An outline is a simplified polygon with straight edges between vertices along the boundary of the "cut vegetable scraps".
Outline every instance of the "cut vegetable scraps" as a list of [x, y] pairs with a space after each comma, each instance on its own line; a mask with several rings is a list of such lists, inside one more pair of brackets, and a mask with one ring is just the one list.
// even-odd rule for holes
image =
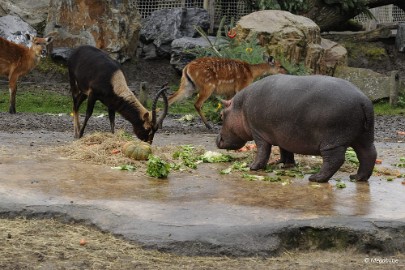
[[194, 147], [190, 145], [183, 145], [180, 149], [173, 154], [173, 158], [181, 160], [183, 165], [192, 169], [196, 169], [197, 168], [198, 160], [198, 155], [197, 155], [195, 147]]
[[256, 175], [245, 173], [242, 176], [242, 178], [246, 179], [249, 181], [260, 181], [277, 182], [283, 182], [282, 185], [285, 185], [289, 183], [288, 181], [281, 181], [283, 180], [279, 177], [275, 177], [267, 176]]
[[345, 157], [346, 161], [350, 162], [350, 163], [358, 165], [359, 163], [359, 159], [358, 161], [357, 155], [353, 149], [352, 148], [348, 148], [345, 154]]
[[111, 169], [122, 170], [131, 171], [135, 171], [136, 169], [136, 167], [135, 166], [126, 164], [127, 165], [122, 165], [114, 167], [111, 167]]
[[225, 169], [220, 171], [220, 174], [229, 174], [233, 171], [249, 171], [249, 167], [247, 163], [245, 162], [243, 162], [235, 161], [232, 165]]
[[178, 121], [187, 122], [191, 121], [195, 118], [194, 115], [190, 114], [187, 114], [185, 115], [179, 119], [178, 120]]
[[343, 182], [337, 182], [336, 185], [336, 187], [341, 189], [346, 188], [346, 184]]
[[147, 174], [152, 177], [159, 178], [167, 178], [168, 175], [170, 171], [170, 164], [166, 162], [157, 156], [151, 155], [149, 155], [149, 158], [147, 164]]
[[226, 155], [218, 152], [211, 151], [207, 151], [200, 157], [203, 162], [208, 163], [214, 163], [225, 162], [229, 162], [233, 160], [233, 159], [230, 155]]

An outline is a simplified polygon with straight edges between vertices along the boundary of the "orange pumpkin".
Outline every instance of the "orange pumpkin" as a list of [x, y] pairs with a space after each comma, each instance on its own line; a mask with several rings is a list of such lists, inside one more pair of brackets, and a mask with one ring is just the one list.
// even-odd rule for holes
[[147, 160], [149, 155], [152, 153], [151, 145], [145, 142], [139, 141], [131, 141], [126, 143], [123, 147], [123, 151], [124, 155], [135, 160]]

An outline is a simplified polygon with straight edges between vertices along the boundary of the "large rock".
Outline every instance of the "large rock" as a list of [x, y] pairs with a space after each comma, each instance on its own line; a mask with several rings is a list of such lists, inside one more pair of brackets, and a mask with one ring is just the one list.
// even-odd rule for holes
[[301, 16], [295, 15], [287, 11], [273, 10], [265, 10], [249, 14], [243, 17], [237, 22], [236, 29], [239, 39], [243, 39], [257, 34], [262, 45], [265, 46], [269, 54], [274, 56], [281, 55], [285, 56], [289, 61], [297, 63], [304, 62], [307, 67], [312, 69], [315, 74], [332, 74], [337, 65], [346, 62], [347, 52], [345, 48], [332, 41], [326, 41], [321, 38], [319, 27], [311, 19]]
[[396, 37], [396, 42], [395, 44], [397, 49], [401, 52], [405, 52], [405, 23], [400, 23], [398, 26]]
[[334, 76], [340, 78], [350, 81], [366, 94], [372, 101], [381, 100], [379, 99], [387, 98], [393, 95], [398, 96], [400, 90], [395, 84], [396, 77], [389, 76], [378, 73], [369, 69], [362, 68], [358, 68], [343, 66], [338, 66], [335, 71]]
[[28, 33], [36, 36], [37, 32], [34, 28], [17, 16], [9, 15], [5, 15], [7, 16], [0, 17], [0, 36], [15, 43], [19, 44], [23, 44], [27, 45], [29, 42], [24, 35]]
[[196, 37], [198, 34], [194, 27], [199, 26], [204, 30], [209, 29], [209, 16], [206, 10], [198, 8], [174, 8], [172, 9], [164, 9], [155, 11], [147, 18], [143, 22], [141, 33], [142, 51], [141, 56], [148, 56], [148, 58], [153, 58], [150, 56], [161, 57], [170, 57], [172, 41], [183, 37]]
[[[201, 37], [196, 38], [190, 37], [181, 37], [183, 38], [173, 40], [171, 44], [171, 56], [170, 63], [180, 74], [183, 69], [188, 63], [196, 58], [198, 49], [208, 47], [210, 46], [209, 42], [205, 38]], [[209, 36], [210, 41], [215, 44], [216, 37]]]
[[91, 45], [106, 51], [116, 60], [123, 62], [131, 58], [136, 52], [141, 27], [140, 18], [135, 2], [130, 0], [125, 0], [117, 1], [113, 0], [99, 1], [75, 0], [51, 0], [45, 33], [48, 34], [53, 34], [57, 33], [57, 37], [53, 43], [53, 47], [68, 47], [73, 48], [82, 45]]
[[22, 19], [26, 22], [34, 27], [38, 26], [46, 22], [50, 0], [37, 0], [33, 1], [33, 0], [29, 1], [25, 0], [0, 0], [0, 16], [9, 15], [16, 15]]

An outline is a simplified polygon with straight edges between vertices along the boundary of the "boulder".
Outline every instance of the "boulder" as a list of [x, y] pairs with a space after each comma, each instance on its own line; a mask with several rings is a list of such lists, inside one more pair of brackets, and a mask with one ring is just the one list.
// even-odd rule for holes
[[405, 52], [405, 23], [400, 23], [398, 26], [395, 42], [396, 48], [397, 48], [399, 52]]
[[[171, 51], [171, 44], [173, 40], [185, 37], [195, 37], [199, 34], [194, 28], [194, 26], [199, 26], [206, 31], [209, 27], [209, 16], [206, 10], [199, 8], [175, 8], [171, 9], [164, 9], [155, 11], [147, 18], [143, 20], [140, 39], [142, 43], [141, 49], [147, 49], [147, 51], [142, 51], [140, 55], [142, 56], [146, 55], [150, 58], [154, 54], [158, 57], [170, 57]], [[149, 46], [153, 43], [153, 47]]]
[[325, 74], [332, 75], [338, 66], [346, 66], [348, 61], [347, 52], [346, 48], [333, 41], [327, 39], [321, 38], [321, 47], [324, 53], [321, 57], [320, 56], [321, 61], [319, 65], [319, 74]]
[[304, 62], [307, 67], [312, 69], [314, 74], [326, 74], [331, 75], [335, 67], [340, 63], [346, 63], [347, 53], [344, 47], [331, 41], [322, 40], [320, 33], [320, 28], [313, 21], [306, 17], [295, 15], [287, 11], [275, 10], [264, 10], [251, 13], [241, 18], [237, 23], [235, 28], [238, 39], [244, 39], [253, 35], [257, 35], [261, 44], [266, 48], [269, 55], [283, 55], [288, 60], [292, 62], [299, 63]]
[[[202, 37], [197, 38], [189, 37], [184, 37], [182, 38], [173, 40], [171, 44], [171, 56], [170, 63], [174, 68], [177, 72], [181, 73], [184, 67], [191, 61], [195, 59], [197, 55], [197, 51], [196, 49], [200, 48], [209, 47], [210, 45], [206, 39]], [[211, 36], [207, 38], [209, 38], [212, 43], [215, 43], [216, 38]]]
[[36, 27], [41, 25], [46, 22], [50, 0], [37, 0], [33, 1], [21, 0], [0, 0], [0, 16], [9, 15], [15, 15], [19, 17], [30, 25]]
[[20, 18], [21, 17], [11, 15], [7, 15], [0, 18], [0, 36], [1, 36], [15, 43], [28, 45], [29, 42], [25, 36], [26, 33], [36, 35], [37, 31], [31, 26]]
[[45, 34], [53, 34], [57, 33], [57, 37], [53, 43], [53, 48], [62, 47], [68, 47], [73, 48], [82, 45], [91, 45], [106, 51], [116, 60], [123, 62], [133, 57], [137, 48], [141, 26], [141, 19], [134, 1], [128, 0], [117, 1], [113, 0], [99, 1], [94, 1], [78, 0], [74, 1], [66, 0], [50, 0], [49, 13], [45, 30]]
[[[358, 68], [343, 66], [338, 66], [334, 73], [334, 77], [342, 78], [351, 82], [355, 85], [367, 95], [372, 101], [376, 101], [384, 98], [388, 98], [392, 96], [398, 96], [399, 90], [400, 92], [399, 85], [396, 81], [400, 79], [396, 76], [388, 76], [368, 69], [362, 68]], [[392, 73], [395, 75], [398, 73], [394, 71]]]

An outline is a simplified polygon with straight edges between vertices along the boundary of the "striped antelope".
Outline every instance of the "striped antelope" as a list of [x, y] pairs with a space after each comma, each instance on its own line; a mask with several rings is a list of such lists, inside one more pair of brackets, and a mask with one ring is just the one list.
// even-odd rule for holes
[[168, 98], [169, 106], [175, 102], [190, 97], [195, 91], [199, 94], [194, 106], [207, 128], [211, 129], [211, 127], [201, 110], [203, 104], [212, 94], [224, 96], [228, 99], [232, 98], [235, 94], [250, 84], [256, 79], [265, 75], [283, 73], [287, 73], [278, 60], [276, 62], [272, 56], [266, 62], [258, 64], [250, 64], [246, 62], [238, 60], [222, 58], [204, 57], [191, 61], [183, 70], [180, 86], [177, 92], [176, 92]]

